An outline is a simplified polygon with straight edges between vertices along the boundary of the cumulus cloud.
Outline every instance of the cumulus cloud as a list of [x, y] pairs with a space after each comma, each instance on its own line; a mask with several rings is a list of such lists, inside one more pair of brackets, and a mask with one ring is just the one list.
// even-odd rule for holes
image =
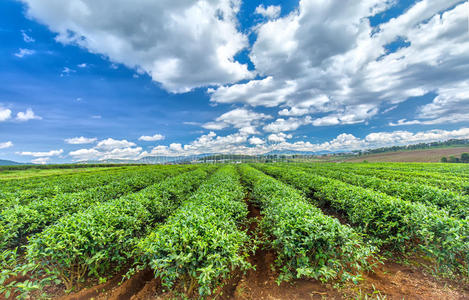
[[[420, 108], [416, 117], [425, 124], [438, 124], [450, 119], [460, 122], [467, 120], [467, 79], [469, 75], [469, 41], [467, 37], [467, 14], [469, 3], [460, 1], [424, 0], [417, 2], [402, 14], [376, 27], [371, 26], [368, 18], [386, 10], [398, 2], [373, 0], [362, 1], [340, 0], [327, 1], [301, 0], [297, 10], [283, 17], [270, 20], [256, 27], [257, 36], [249, 55], [257, 71], [263, 78], [209, 90], [211, 101], [218, 103], [239, 103], [255, 106], [275, 107], [281, 105], [280, 116], [297, 117], [311, 114], [315, 126], [349, 124], [365, 122], [377, 114], [380, 107], [394, 105], [410, 98], [433, 92], [439, 95], [431, 105]], [[388, 45], [402, 40], [400, 48], [390, 51]], [[462, 111], [450, 118], [446, 116], [457, 107], [461, 107]]]
[[117, 140], [110, 138], [106, 139], [98, 142], [96, 149], [107, 151], [113, 150], [116, 149], [129, 147], [136, 146], [136, 144], [132, 142], [130, 142], [124, 139], [125, 140]]
[[279, 6], [269, 5], [271, 6], [266, 7], [262, 4], [255, 8], [255, 13], [263, 16], [264, 17], [271, 19], [279, 17], [279, 16], [281, 12], [281, 7]]
[[203, 128], [211, 130], [220, 130], [232, 126], [235, 128], [242, 129], [246, 133], [254, 134], [256, 132], [255, 127], [259, 125], [262, 120], [266, 120], [272, 118], [272, 117], [263, 113], [259, 113], [243, 108], [236, 108], [217, 117], [215, 121], [206, 123], [202, 125]]
[[[185, 156], [212, 153], [235, 154], [247, 154], [254, 155], [267, 153], [273, 151], [301, 151], [310, 152], [333, 151], [347, 151], [397, 145], [458, 139], [469, 138], [469, 128], [462, 128], [457, 130], [432, 130], [416, 132], [403, 131], [385, 132], [377, 132], [371, 133], [362, 138], [357, 137], [349, 133], [343, 133], [331, 140], [320, 143], [313, 143], [301, 140], [293, 142], [288, 142], [293, 136], [284, 132], [274, 133], [267, 136], [268, 143], [260, 137], [247, 135], [240, 132], [223, 136], [219, 136], [212, 131], [199, 137], [188, 144], [172, 143], [168, 146], [164, 145], [155, 146], [149, 151], [142, 151], [141, 147], [129, 145], [125, 139], [119, 144], [114, 142], [112, 147], [107, 147], [107, 151], [96, 147], [88, 149], [79, 149], [68, 154], [76, 160], [130, 159], [134, 160], [149, 156]], [[22, 155], [31, 155], [37, 157], [47, 157], [60, 154], [60, 152], [37, 153], [23, 152]], [[113, 139], [107, 139], [106, 145]]]
[[240, 0], [200, 1], [169, 0], [157, 1], [135, 1], [119, 0], [110, 2], [106, 0], [74, 0], [70, 1], [50, 0], [22, 0], [27, 6], [27, 15], [46, 25], [57, 34], [56, 40], [65, 44], [76, 44], [92, 52], [106, 55], [110, 60], [147, 73], [156, 81], [162, 84], [163, 88], [172, 92], [186, 92], [197, 87], [230, 83], [250, 78], [254, 75], [246, 66], [233, 59], [236, 54], [249, 46], [247, 36], [237, 30], [237, 14], [241, 4]]
[[293, 131], [299, 128], [300, 126], [311, 123], [311, 121], [310, 117], [307, 117], [302, 119], [296, 118], [291, 118], [287, 119], [279, 118], [277, 119], [273, 122], [263, 127], [263, 130], [267, 132], [272, 132], [277, 133], [287, 131]]
[[13, 146], [13, 143], [10, 141], [6, 141], [8, 142], [0, 142], [0, 149], [4, 149], [9, 148]]
[[20, 48], [18, 51], [19, 52], [14, 53], [15, 56], [19, 58], [24, 58], [22, 57], [33, 55], [35, 52], [35, 50], [29, 49]]
[[2, 108], [0, 105], [0, 122], [6, 121], [7, 120], [11, 118], [11, 114], [13, 112], [9, 109], [5, 108]]
[[315, 119], [310, 123], [314, 126], [328, 126], [340, 124], [354, 124], [364, 122], [373, 116], [377, 114], [378, 108], [373, 105], [369, 104], [359, 104], [361, 105], [350, 106], [346, 107], [342, 112], [328, 115], [320, 118]]
[[157, 141], [162, 140], [166, 137], [163, 135], [159, 134], [155, 134], [151, 136], [141, 136], [139, 139], [139, 140], [144, 141]]
[[265, 141], [258, 137], [252, 137], [248, 140], [250, 144], [255, 145], [261, 145], [265, 143]]
[[18, 112], [16, 116], [16, 120], [22, 122], [23, 122], [31, 120], [41, 120], [42, 118], [34, 113], [34, 111], [30, 108], [29, 108], [24, 112]]
[[88, 144], [93, 143], [97, 141], [97, 138], [88, 138], [81, 136], [82, 137], [77, 137], [65, 139], [65, 142], [69, 144]]
[[125, 140], [116, 140], [111, 138], [107, 138], [98, 142], [95, 147], [87, 149], [86, 148], [73, 151], [72, 150], [69, 154], [72, 158], [79, 161], [90, 160], [122, 159], [137, 159], [142, 152], [142, 148], [137, 146], [135, 143]]
[[80, 149], [69, 153], [70, 156], [79, 161], [88, 160], [95, 160], [118, 159], [132, 159], [130, 160], [136, 159], [140, 154], [143, 148], [139, 147], [126, 147], [124, 148], [117, 148], [107, 151], [99, 151], [95, 148], [89, 149]]
[[193, 155], [209, 153], [234, 153], [241, 149], [249, 152], [251, 148], [246, 145], [248, 141], [248, 136], [239, 132], [225, 136], [219, 136], [214, 132], [212, 131], [207, 134], [205, 134], [188, 144], [183, 145], [178, 143], [171, 144], [169, 147], [161, 145], [155, 147], [149, 152], [143, 152], [140, 157], [150, 156], [154, 155], [171, 156]]
[[259, 106], [274, 107], [286, 101], [287, 97], [296, 90], [296, 83], [293, 81], [279, 82], [270, 76], [260, 80], [252, 80], [247, 83], [241, 84], [236, 84], [229, 86], [223, 86], [216, 89], [208, 89], [211, 101], [219, 103], [245, 103], [254, 106]]
[[88, 160], [99, 159], [103, 157], [103, 154], [99, 151], [95, 149], [80, 149], [78, 150], [72, 151], [68, 154], [71, 156], [75, 159], [80, 161], [84, 160]]
[[150, 152], [142, 152], [141, 157], [155, 155], [176, 156], [195, 155], [207, 153], [240, 154], [247, 154], [254, 155], [267, 153], [273, 151], [295, 151], [316, 152], [329, 151], [333, 152], [338, 151], [347, 151], [381, 147], [396, 145], [402, 145], [426, 142], [441, 141], [451, 139], [458, 139], [469, 138], [469, 128], [462, 128], [460, 129], [451, 131], [438, 129], [418, 132], [413, 133], [408, 131], [380, 132], [371, 133], [363, 138], [360, 138], [348, 133], [343, 133], [331, 140], [320, 143], [312, 143], [308, 141], [302, 141], [288, 142], [285, 140], [293, 138], [291, 134], [279, 133], [274, 133], [266, 137], [270, 144], [265, 143], [261, 138], [255, 137], [248, 138], [247, 136], [239, 133], [232, 134], [225, 136], [218, 136], [213, 132], [201, 136], [192, 142], [184, 145], [179, 144], [167, 147], [162, 145], [154, 147]]
[[288, 139], [291, 139], [292, 137], [292, 135], [291, 134], [287, 134], [282, 132], [278, 133], [271, 134], [267, 137], [268, 141], [276, 143], [283, 142], [285, 142], [287, 138]]
[[49, 157], [41, 157], [31, 160], [32, 163], [37, 164], [47, 164], [50, 159]]
[[29, 151], [21, 152], [17, 152], [18, 155], [26, 156], [41, 157], [46, 157], [57, 156], [63, 153], [63, 149], [59, 149], [61, 150], [51, 150], [47, 152], [27, 152]]

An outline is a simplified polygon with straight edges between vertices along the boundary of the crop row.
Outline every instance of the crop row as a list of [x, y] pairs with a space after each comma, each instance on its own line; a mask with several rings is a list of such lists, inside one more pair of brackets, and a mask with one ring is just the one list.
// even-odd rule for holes
[[465, 177], [469, 177], [469, 166], [462, 164], [452, 164], [430, 163], [391, 163], [387, 162], [385, 163], [367, 163], [365, 167], [380, 169], [385, 169], [407, 171], [412, 171], [429, 172], [440, 173], [453, 176]]
[[45, 176], [34, 176], [29, 178], [13, 179], [7, 179], [1, 180], [2, 186], [0, 189], [3, 192], [14, 191], [19, 187], [23, 189], [33, 189], [46, 188], [52, 186], [64, 185], [68, 183], [73, 186], [75, 184], [79, 184], [80, 179], [102, 175], [116, 174], [121, 173], [127, 171], [136, 170], [139, 168], [133, 167], [121, 167], [123, 168], [118, 168], [89, 170], [85, 172], [81, 172], [65, 174], [57, 174]]
[[246, 204], [243, 200], [245, 194], [239, 180], [239, 176], [233, 166], [225, 166], [220, 169], [205, 183], [199, 188], [193, 196], [176, 211], [174, 215], [168, 218], [166, 223], [157, 228], [138, 244], [138, 256], [155, 271], [155, 276], [161, 278], [163, 285], [167, 287], [173, 287], [177, 281], [184, 287], [186, 294], [191, 295], [197, 290], [199, 295], [208, 295], [213, 293], [214, 288], [222, 285], [225, 279], [229, 278], [236, 269], [245, 270], [251, 266], [247, 261], [248, 251], [248, 240], [247, 229], [242, 229], [247, 219], [248, 212]]
[[347, 225], [342, 225], [337, 219], [324, 215], [320, 209], [310, 204], [298, 191], [279, 181], [247, 165], [240, 166], [243, 181], [251, 188], [251, 199], [260, 206], [263, 217], [260, 226], [265, 238], [265, 245], [275, 250], [277, 255], [276, 264], [281, 272], [280, 280], [289, 280], [293, 278], [312, 278], [327, 281], [333, 279], [350, 280], [358, 281], [362, 271], [370, 266], [369, 262], [373, 255], [373, 247], [365, 245], [360, 235]]
[[135, 193], [95, 205], [86, 210], [62, 218], [56, 223], [33, 237], [26, 248], [26, 257], [31, 266], [48, 274], [54, 274], [65, 284], [67, 289], [79, 286], [86, 278], [93, 277], [99, 279], [113, 274], [124, 266], [128, 266], [131, 261], [136, 242], [158, 223], [163, 221], [178, 208], [209, 174], [214, 167], [209, 166], [200, 168], [164, 180]]
[[340, 181], [297, 170], [264, 165], [256, 165], [256, 167], [292, 185], [318, 201], [327, 204], [338, 212], [346, 216], [349, 222], [374, 239], [380, 246], [401, 251], [416, 249], [423, 251], [428, 256], [433, 258], [440, 271], [450, 273], [458, 271], [464, 274], [468, 274], [469, 256], [469, 220], [463, 220], [450, 217], [438, 210], [420, 203], [413, 203], [381, 193], [351, 185]]
[[[361, 167], [340, 164], [336, 165], [327, 165], [332, 169], [337, 169], [347, 171], [354, 174], [377, 177], [379, 178], [401, 182], [429, 185], [453, 191], [457, 193], [465, 194], [469, 194], [469, 181], [461, 179], [455, 180], [444, 180], [438, 177], [427, 178], [419, 177], [417, 173], [413, 172], [403, 172], [395, 170], [389, 170], [369, 169]], [[313, 168], [319, 166], [316, 164], [309, 164], [309, 167]], [[308, 164], [303, 164], [304, 166], [308, 166]], [[321, 167], [320, 163], [319, 167]]]
[[41, 178], [41, 181], [35, 183], [29, 184], [19, 181], [3, 181], [0, 190], [0, 211], [15, 205], [24, 205], [29, 203], [34, 200], [40, 200], [53, 197], [59, 194], [81, 191], [98, 186], [108, 184], [112, 182], [121, 180], [130, 174], [135, 173], [137, 169], [121, 170], [112, 170], [105, 172], [94, 172], [90, 173], [69, 175], [56, 178]]
[[368, 188], [413, 202], [419, 202], [448, 211], [451, 215], [460, 218], [464, 218], [469, 215], [469, 197], [460, 195], [454, 192], [427, 185], [412, 183], [403, 184], [399, 182], [368, 176], [353, 174], [349, 171], [324, 167], [310, 168], [303, 165], [301, 168], [305, 171], [319, 175], [336, 179], [361, 187]]
[[189, 167], [170, 167], [165, 168], [149, 170], [145, 172], [136, 172], [128, 175], [121, 181], [75, 193], [70, 193], [60, 194], [55, 197], [32, 202], [28, 205], [16, 206], [5, 210], [0, 213], [0, 249], [13, 248], [22, 244], [26, 241], [26, 238], [32, 234], [37, 233], [63, 216], [70, 215], [85, 209], [98, 203], [105, 202], [142, 189], [165, 178], [179, 173]]
[[457, 181], [466, 180], [467, 178], [462, 174], [435, 172], [432, 170], [424, 170], [399, 166], [390, 167], [386, 166], [380, 167], [382, 166], [364, 166], [364, 164], [353, 164], [355, 165], [348, 165], [353, 168], [370, 170], [377, 171], [383, 170], [384, 171], [394, 171], [402, 173], [404, 175], [411, 175], [417, 177], [433, 179], [447, 180], [452, 181]]

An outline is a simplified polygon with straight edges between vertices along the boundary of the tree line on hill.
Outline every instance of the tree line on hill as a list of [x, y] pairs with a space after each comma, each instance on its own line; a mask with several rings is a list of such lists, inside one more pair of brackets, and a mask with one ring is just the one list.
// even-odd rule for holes
[[454, 156], [444, 157], [441, 158], [441, 162], [444, 163], [469, 163], [469, 153], [462, 153], [460, 158]]
[[463, 145], [469, 145], [469, 139], [448, 139], [450, 140], [435, 142], [425, 143], [421, 143], [409, 145], [385, 147], [373, 149], [369, 149], [362, 151], [358, 151], [358, 155], [378, 153], [389, 152], [404, 150], [411, 150], [426, 149], [440, 147], [456, 146]]

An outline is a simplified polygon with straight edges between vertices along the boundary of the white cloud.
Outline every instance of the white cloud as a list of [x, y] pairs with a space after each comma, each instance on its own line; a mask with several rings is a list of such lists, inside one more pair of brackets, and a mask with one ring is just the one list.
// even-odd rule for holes
[[208, 122], [202, 125], [202, 127], [206, 129], [213, 130], [221, 130], [227, 128], [229, 125], [223, 122]]
[[266, 120], [272, 118], [271, 116], [262, 113], [258, 113], [244, 108], [236, 108], [217, 117], [214, 122], [209, 122], [202, 125], [203, 128], [211, 130], [220, 130], [232, 126], [239, 129], [242, 127], [244, 132], [255, 132], [255, 127], [259, 125], [262, 120]]
[[65, 139], [65, 142], [69, 144], [88, 144], [93, 143], [97, 141], [97, 138], [88, 138], [81, 136], [82, 137], [77, 137]]
[[2, 122], [7, 120], [11, 118], [11, 113], [12, 113], [10, 109], [2, 108], [0, 105], [0, 122]]
[[33, 55], [35, 52], [35, 50], [21, 48], [17, 51], [19, 52], [14, 53], [15, 56], [19, 58], [22, 58], [26, 56]]
[[[225, 136], [218, 136], [213, 132], [201, 136], [193, 142], [185, 145], [177, 144], [177, 146], [161, 146], [154, 147], [150, 153], [144, 151], [139, 157], [154, 155], [176, 156], [193, 155], [206, 153], [249, 154], [253, 155], [267, 153], [271, 151], [305, 151], [309, 152], [332, 151], [347, 151], [397, 145], [402, 145], [413, 143], [440, 141], [451, 139], [458, 139], [469, 138], [469, 128], [462, 128], [454, 131], [440, 130], [432, 130], [413, 133], [408, 131], [380, 132], [371, 133], [363, 138], [358, 138], [351, 134], [346, 133], [342, 133], [332, 140], [321, 143], [313, 143], [306, 141], [287, 142], [286, 139], [291, 139], [293, 135], [282, 133], [268, 135], [267, 140], [273, 144], [261, 143], [262, 139], [257, 140], [255, 136], [249, 139], [244, 135], [238, 133]], [[253, 145], [250, 148], [246, 143]]]
[[279, 6], [269, 5], [271, 6], [266, 7], [262, 4], [255, 8], [255, 13], [263, 16], [264, 17], [271, 19], [279, 17], [279, 16], [281, 12], [281, 7]]
[[291, 118], [287, 119], [279, 118], [273, 122], [263, 127], [263, 130], [267, 132], [272, 132], [277, 133], [287, 131], [293, 131], [299, 128], [300, 126], [311, 123], [311, 120], [309, 116], [302, 119], [296, 118]]
[[29, 108], [25, 111], [27, 112], [18, 112], [16, 116], [16, 120], [19, 121], [23, 122], [31, 120], [41, 120], [42, 118], [34, 113], [34, 111], [30, 108]]
[[22, 35], [23, 39], [26, 43], [30, 43], [35, 42], [35, 39], [28, 35], [25, 31], [26, 30], [21, 30]]
[[114, 149], [110, 151], [103, 153], [103, 155], [100, 159], [135, 159], [139, 156], [142, 151], [142, 147], [128, 147], [126, 148], [122, 148]]
[[288, 139], [291, 139], [292, 137], [292, 135], [291, 134], [287, 134], [282, 132], [278, 133], [271, 134], [267, 137], [268, 139], [268, 141], [276, 143], [283, 142], [285, 142], [287, 138]]
[[6, 141], [8, 142], [0, 142], [0, 149], [4, 149], [9, 148], [13, 146], [13, 143], [10, 141]]
[[421, 122], [417, 120], [411, 120], [401, 119], [396, 122], [391, 122], [390, 121], [389, 126], [397, 126], [410, 125], [421, 124]]
[[41, 157], [46, 157], [57, 156], [63, 153], [63, 149], [59, 149], [61, 150], [53, 150], [46, 152], [27, 152], [29, 151], [23, 152], [17, 152], [18, 155], [26, 156]]
[[35, 164], [47, 164], [50, 159], [49, 157], [41, 157], [39, 158], [33, 159], [31, 162]]
[[87, 160], [93, 160], [102, 158], [103, 154], [97, 150], [95, 149], [80, 149], [70, 152], [69, 155], [71, 156], [75, 159], [80, 161]]
[[258, 137], [252, 137], [248, 140], [250, 144], [255, 145], [261, 145], [265, 143], [265, 141]]
[[88, 160], [95, 160], [118, 159], [128, 159], [132, 160], [137, 159], [142, 152], [142, 148], [137, 146], [135, 143], [125, 140], [117, 140], [110, 138], [103, 140], [99, 141], [95, 147], [87, 149], [81, 149], [69, 152], [69, 155], [75, 160], [81, 161]]
[[[355, 1], [333, 0], [329, 1], [301, 0], [298, 9], [286, 16], [265, 22], [256, 27], [257, 37], [249, 56], [259, 74], [265, 78], [209, 90], [212, 102], [223, 103], [239, 103], [255, 106], [272, 107], [282, 105], [279, 116], [294, 117], [312, 114], [315, 126], [347, 124], [365, 122], [377, 114], [379, 107], [394, 105], [409, 98], [435, 92], [440, 96], [432, 105], [428, 105], [417, 112], [417, 117], [425, 124], [443, 123], [451, 119], [453, 123], [466, 121], [469, 114], [466, 94], [467, 80], [469, 76], [469, 40], [467, 36], [467, 14], [469, 3], [455, 0], [423, 0], [416, 3], [402, 14], [374, 28], [370, 26], [368, 17], [384, 11], [398, 2], [377, 0]], [[399, 39], [406, 41], [407, 45], [394, 51], [388, 51], [388, 45]], [[449, 118], [445, 111], [452, 110], [458, 106], [462, 111]], [[429, 110], [434, 112], [430, 120]]]
[[175, 152], [181, 152], [183, 151], [182, 144], [178, 143], [171, 143], [169, 147], [169, 150], [171, 150]]
[[137, 1], [117, 0], [112, 2], [105, 0], [77, 0], [64, 2], [59, 0], [22, 0], [27, 6], [27, 15], [46, 25], [53, 31], [58, 33], [57, 41], [67, 44], [76, 44], [94, 53], [99, 53], [109, 57], [112, 62], [124, 64], [129, 67], [148, 73], [155, 81], [160, 82], [165, 89], [174, 92], [186, 92], [197, 87], [235, 82], [243, 79], [252, 78], [253, 74], [248, 69], [246, 64], [241, 64], [233, 59], [237, 53], [249, 46], [247, 36], [237, 30], [238, 22], [236, 17], [242, 2], [238, 0], [202, 1]]
[[407, 131], [382, 132], [376, 133], [372, 133], [367, 135], [364, 140], [367, 145], [374, 146], [383, 146], [388, 144], [395, 145], [403, 145], [411, 143], [431, 142], [436, 141], [441, 141], [451, 139], [463, 139], [469, 137], [469, 128], [462, 128], [458, 130], [449, 131], [445, 130], [440, 130], [436, 129], [414, 133]]
[[254, 106], [259, 106], [274, 107], [286, 101], [288, 95], [294, 92], [296, 88], [296, 83], [293, 81], [287, 81], [282, 83], [275, 81], [273, 77], [270, 76], [260, 80], [252, 80], [244, 84], [236, 84], [229, 86], [223, 86], [216, 89], [207, 89], [210, 95], [210, 99], [212, 102], [223, 103], [245, 103]]
[[88, 67], [87, 63], [80, 63], [82, 64], [78, 64], [77, 67], [80, 68], [84, 68]]
[[245, 145], [248, 140], [248, 136], [239, 132], [225, 136], [217, 136], [215, 132], [212, 131], [207, 134], [201, 136], [189, 144], [183, 145], [176, 143], [171, 144], [169, 147], [161, 145], [153, 148], [151, 152], [144, 152], [139, 156], [142, 157], [156, 155], [172, 156], [193, 155], [208, 153], [234, 153], [240, 150], [240, 149], [248, 151], [251, 149]]
[[385, 114], [396, 109], [398, 106], [399, 105], [394, 105], [388, 108], [383, 111], [382, 110], [382, 114]]
[[444, 87], [438, 89], [438, 94], [431, 103], [419, 107], [419, 113], [417, 116], [421, 121], [422, 124], [435, 124], [448, 123], [467, 122], [469, 119], [469, 80]]
[[374, 105], [368, 104], [358, 104], [360, 105], [346, 107], [344, 111], [339, 113], [333, 114], [328, 115], [324, 117], [318, 118], [312, 121], [312, 126], [328, 126], [342, 124], [353, 124], [365, 122], [367, 120], [378, 113], [378, 109]]
[[155, 134], [152, 136], [142, 136], [137, 140], [146, 141], [157, 141], [162, 140], [166, 137], [163, 135], [159, 134]]
[[68, 154], [74, 159], [79, 161], [90, 160], [95, 160], [118, 159], [127, 159], [134, 160], [138, 158], [142, 151], [142, 147], [126, 147], [124, 148], [116, 148], [111, 150], [105, 151], [100, 151], [95, 148], [87, 149], [81, 149], [74, 151], [72, 151]]
[[68, 76], [72, 73], [75, 73], [76, 71], [68, 67], [64, 67], [60, 75], [61, 77]]
[[124, 139], [125, 140], [117, 140], [110, 138], [97, 142], [99, 143], [96, 145], [96, 149], [106, 151], [110, 151], [116, 149], [126, 148], [136, 146], [136, 144], [132, 142], [130, 142]]
[[239, 133], [245, 135], [252, 135], [259, 134], [259, 133], [255, 126], [246, 126], [239, 129]]

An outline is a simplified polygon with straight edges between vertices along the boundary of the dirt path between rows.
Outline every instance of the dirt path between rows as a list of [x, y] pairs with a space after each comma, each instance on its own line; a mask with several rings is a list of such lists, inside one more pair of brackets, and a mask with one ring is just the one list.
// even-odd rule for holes
[[[279, 273], [272, 269], [276, 257], [274, 251], [263, 249], [261, 246], [250, 259], [250, 263], [255, 265], [255, 270], [249, 270], [246, 275], [241, 278], [232, 296], [226, 299], [244, 300], [247, 299], [313, 299], [317, 296], [321, 299], [323, 295], [328, 295], [330, 299], [341, 299], [339, 294], [331, 288], [314, 281], [306, 280], [299, 280], [292, 284], [283, 282], [280, 286], [275, 282]], [[249, 232], [252, 238], [259, 239], [260, 237], [255, 235], [263, 234], [258, 231], [258, 224], [262, 217], [260, 209], [252, 203], [248, 201], [249, 214], [248, 216], [251, 220]]]

